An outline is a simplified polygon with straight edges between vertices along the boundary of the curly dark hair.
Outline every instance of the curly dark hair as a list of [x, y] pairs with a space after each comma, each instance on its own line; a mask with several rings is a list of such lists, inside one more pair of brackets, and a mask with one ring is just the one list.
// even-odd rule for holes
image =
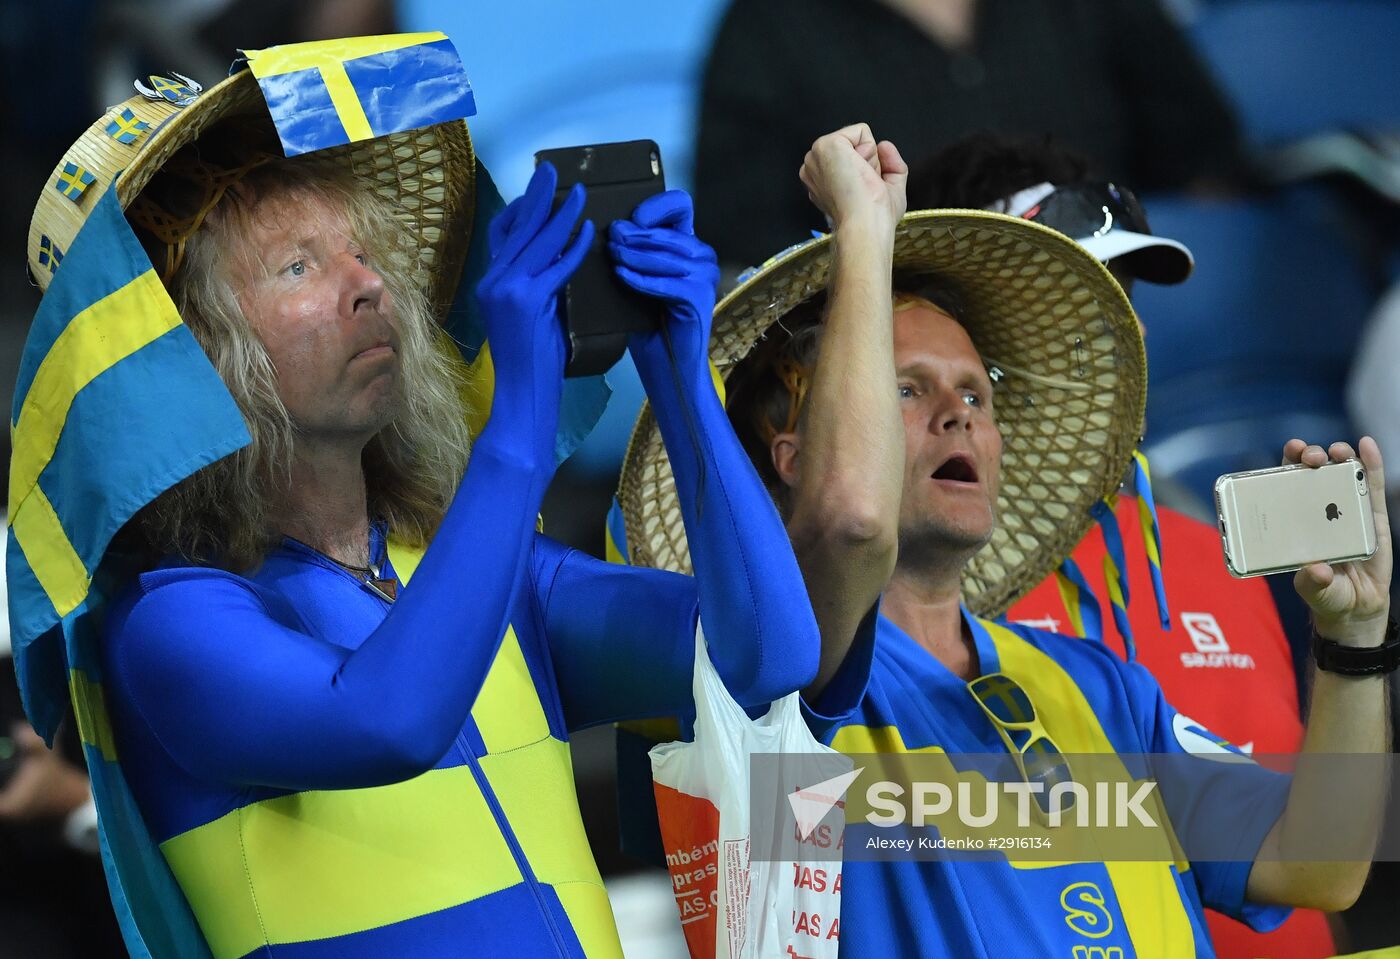
[[1083, 182], [1090, 174], [1090, 164], [1084, 157], [1055, 143], [1051, 137], [1033, 140], [1015, 139], [984, 131], [957, 141], [916, 165], [907, 182], [908, 208], [913, 209], [959, 208], [981, 209], [1018, 191], [1042, 182], [1064, 185]]

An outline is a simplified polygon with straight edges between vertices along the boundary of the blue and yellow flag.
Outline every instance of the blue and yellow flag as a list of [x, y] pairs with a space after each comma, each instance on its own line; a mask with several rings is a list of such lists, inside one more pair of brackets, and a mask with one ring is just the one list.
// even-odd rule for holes
[[151, 129], [150, 124], [136, 117], [131, 108], [127, 107], [120, 110], [105, 127], [106, 134], [116, 141], [125, 145], [132, 145], [138, 142]]
[[11, 531], [7, 559], [10, 626], [21, 692], [36, 730], [49, 739], [63, 713], [68, 690], [62, 640], [73, 618], [92, 606], [92, 582], [114, 533], [140, 508], [190, 473], [250, 441], [236, 405], [180, 316], [123, 215], [113, 188], [106, 190], [68, 252], [36, 314], [21, 361], [12, 411], [13, 451], [8, 502]]
[[468, 117], [476, 113], [474, 97], [460, 59], [450, 40], [442, 33], [419, 33], [310, 42], [243, 51], [262, 91], [287, 157]]
[[124, 217], [113, 185], [100, 197], [56, 273], [31, 326], [21, 362], [12, 411], [13, 451], [9, 489], [8, 600], [14, 660], [24, 705], [36, 730], [50, 742], [71, 698], [99, 812], [99, 835], [114, 906], [130, 955], [142, 959], [208, 956], [207, 948], [163, 859], [151, 840], [121, 771], [104, 699], [96, 613], [119, 583], [105, 557], [114, 534], [143, 506], [188, 475], [245, 445], [250, 439], [236, 404], [178, 313]]

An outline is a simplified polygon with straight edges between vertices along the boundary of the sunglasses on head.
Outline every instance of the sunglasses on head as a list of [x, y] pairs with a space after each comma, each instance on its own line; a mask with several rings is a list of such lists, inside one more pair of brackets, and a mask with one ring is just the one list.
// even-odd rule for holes
[[1101, 236], [1116, 228], [1136, 233], [1151, 234], [1146, 215], [1133, 192], [1110, 183], [1088, 183], [1059, 187], [1021, 214], [1021, 218], [1036, 222], [1076, 239]]

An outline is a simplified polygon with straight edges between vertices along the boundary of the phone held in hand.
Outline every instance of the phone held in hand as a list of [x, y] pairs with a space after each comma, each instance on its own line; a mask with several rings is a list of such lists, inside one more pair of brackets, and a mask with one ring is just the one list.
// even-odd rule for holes
[[630, 289], [617, 277], [607, 248], [609, 228], [614, 220], [629, 219], [639, 203], [665, 189], [660, 150], [651, 139], [542, 150], [535, 154], [536, 164], [547, 161], [554, 165], [558, 176], [554, 206], [556, 210], [575, 183], [583, 183], [588, 192], [581, 221], [591, 218], [596, 229], [593, 244], [564, 291], [562, 301], [569, 348], [566, 377], [602, 374], [625, 353], [629, 333], [658, 329], [663, 317], [663, 307], [655, 300]]
[[1223, 475], [1215, 483], [1215, 495], [1226, 565], [1231, 575], [1241, 578], [1296, 570], [1315, 562], [1336, 563], [1369, 558], [1376, 550], [1376, 535], [1365, 466], [1354, 459], [1313, 468], [1299, 464]]

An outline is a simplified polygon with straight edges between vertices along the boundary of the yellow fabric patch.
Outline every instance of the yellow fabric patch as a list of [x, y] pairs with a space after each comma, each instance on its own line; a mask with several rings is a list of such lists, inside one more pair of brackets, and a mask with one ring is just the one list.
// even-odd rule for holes
[[605, 888], [586, 882], [575, 882], [553, 886], [588, 959], [624, 959], [609, 900]]
[[421, 547], [411, 547], [397, 541], [391, 537], [387, 544], [387, 551], [390, 562], [401, 584], [407, 585], [412, 576], [425, 554], [425, 549]]
[[464, 390], [464, 402], [470, 434], [474, 438], [479, 436], [489, 418], [494, 394], [495, 377], [494, 366], [489, 343], [483, 343], [476, 357], [468, 367]]
[[628, 562], [617, 545], [610, 529], [605, 526], [605, 560], [610, 563], [621, 565], [628, 565]]
[[30, 494], [20, 506], [10, 514], [11, 532], [37, 580], [60, 618], [75, 610], [87, 596], [91, 581], [84, 564], [69, 540], [55, 511], [40, 487], [35, 485]]
[[471, 711], [488, 753], [496, 754], [536, 743], [550, 735], [548, 722], [513, 628], [507, 625], [506, 633]]
[[539, 880], [552, 885], [580, 881], [595, 883], [601, 887], [601, 879], [592, 856], [579, 811], [568, 744], [551, 736], [538, 742], [506, 753], [485, 756], [479, 762], [525, 856]]
[[523, 879], [469, 766], [435, 770], [401, 783], [364, 789], [311, 791], [252, 804], [160, 844], [217, 959], [235, 959], [262, 945], [306, 941], [350, 934], [439, 911], [512, 886]]
[[[983, 620], [996, 647], [1002, 671], [1015, 677], [1027, 692], [1062, 753], [1111, 753], [1116, 752], [1081, 690], [1068, 673], [1051, 658], [1003, 626]], [[1190, 865], [1179, 858], [1175, 861], [1105, 863], [1132, 939], [1136, 943], [1159, 943], [1162, 956], [1189, 956], [1194, 954], [1194, 938], [1190, 921], [1172, 873], [1173, 864], [1183, 875]], [[1166, 812], [1157, 799], [1159, 820], [1173, 849], [1181, 849], [1166, 817]]]
[[101, 685], [89, 679], [85, 673], [77, 669], [71, 669], [69, 675], [70, 694], [72, 701], [78, 730], [83, 743], [98, 749], [104, 761], [116, 763], [118, 759], [114, 736], [105, 703], [105, 696]]

